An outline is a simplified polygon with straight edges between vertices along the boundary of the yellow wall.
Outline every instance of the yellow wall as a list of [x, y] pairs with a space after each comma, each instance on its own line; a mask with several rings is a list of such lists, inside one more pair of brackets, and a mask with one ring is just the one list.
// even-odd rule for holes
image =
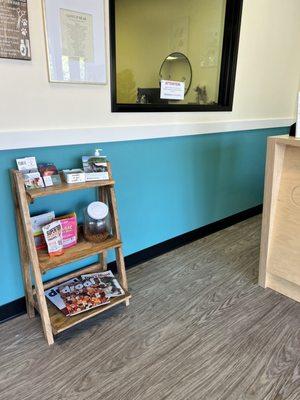
[[[139, 127], [139, 137], [156, 137], [159, 127], [171, 124], [162, 134], [173, 134], [179, 124], [187, 126], [179, 132], [190, 134], [193, 125], [205, 123], [219, 124], [218, 129], [222, 131], [233, 122], [257, 121], [257, 127], [261, 127], [260, 121], [277, 119], [279, 124], [281, 119], [294, 118], [296, 108], [296, 94], [299, 88], [300, 54], [299, 48], [300, 38], [300, 0], [244, 0], [244, 4], [233, 112], [209, 113], [126, 113], [116, 114], [111, 112], [109, 85], [98, 86], [88, 85], [52, 84], [48, 82], [45, 44], [43, 32], [43, 23], [41, 1], [35, 0], [28, 0], [32, 51], [32, 62], [0, 59], [0, 147], [5, 142], [7, 147], [17, 145], [17, 141], [10, 143], [9, 131], [15, 131], [27, 141], [27, 135], [36, 130], [53, 130], [52, 136], [45, 132], [45, 145], [55, 143], [58, 138], [55, 134], [56, 129], [65, 130], [64, 142], [77, 143], [77, 138], [73, 140], [74, 129], [101, 131], [103, 135], [99, 135], [99, 141], [111, 138], [105, 129], [110, 128], [118, 132], [118, 139], [126, 139], [134, 127]], [[109, 40], [107, 2], [106, 0], [106, 23], [107, 45]], [[27, 143], [34, 147], [36, 140]]]
[[[198, 85], [207, 87], [208, 96], [210, 101], [218, 101], [219, 74], [221, 59], [222, 42], [226, 0], [142, 0], [116, 0], [117, 30], [117, 46], [118, 102], [136, 102], [137, 87], [148, 88], [159, 87], [159, 70], [164, 59], [172, 52], [182, 52], [188, 57], [192, 65], [193, 77], [191, 87], [184, 102], [195, 102], [196, 94], [194, 90]], [[180, 38], [176, 38], [176, 31], [185, 29], [184, 41], [181, 48]], [[208, 56], [211, 49], [216, 53], [215, 63], [208, 63]]]

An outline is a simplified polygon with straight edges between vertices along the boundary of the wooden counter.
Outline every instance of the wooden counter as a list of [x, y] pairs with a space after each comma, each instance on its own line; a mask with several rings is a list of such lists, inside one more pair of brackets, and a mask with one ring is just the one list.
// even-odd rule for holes
[[300, 140], [286, 136], [278, 136], [274, 137], [269, 137], [268, 141], [264, 203], [260, 260], [259, 283], [262, 287], [269, 287], [295, 300], [300, 301]]

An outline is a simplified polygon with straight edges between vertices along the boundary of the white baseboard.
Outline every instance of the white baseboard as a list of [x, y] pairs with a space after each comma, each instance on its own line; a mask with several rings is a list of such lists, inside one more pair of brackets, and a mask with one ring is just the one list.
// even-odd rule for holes
[[0, 150], [18, 149], [83, 144], [123, 141], [140, 140], [194, 135], [241, 131], [285, 127], [293, 124], [295, 120], [288, 118], [278, 118], [275, 119], [241, 120], [231, 121], [209, 122], [147, 125], [117, 126], [105, 126], [90, 128], [49, 129], [39, 130], [13, 131], [0, 131]]

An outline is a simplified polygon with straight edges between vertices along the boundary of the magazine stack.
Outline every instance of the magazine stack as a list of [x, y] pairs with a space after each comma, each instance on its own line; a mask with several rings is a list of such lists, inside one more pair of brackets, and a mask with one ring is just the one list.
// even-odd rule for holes
[[46, 297], [66, 316], [70, 317], [97, 307], [108, 304], [110, 303], [110, 299], [126, 294], [111, 271], [106, 271], [97, 273], [82, 275], [67, 281], [60, 285], [51, 288], [45, 291]]

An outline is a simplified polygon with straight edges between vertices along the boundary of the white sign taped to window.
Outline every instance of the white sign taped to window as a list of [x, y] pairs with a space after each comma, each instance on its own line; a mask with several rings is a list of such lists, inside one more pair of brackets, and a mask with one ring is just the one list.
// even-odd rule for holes
[[184, 100], [185, 90], [185, 82], [175, 81], [161, 80], [161, 90], [160, 97], [161, 99], [178, 100]]

